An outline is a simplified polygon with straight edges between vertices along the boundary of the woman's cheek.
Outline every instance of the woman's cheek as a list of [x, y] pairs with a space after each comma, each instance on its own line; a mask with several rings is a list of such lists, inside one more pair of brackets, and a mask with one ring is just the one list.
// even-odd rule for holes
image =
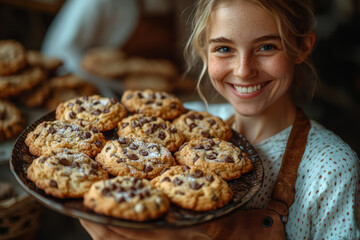
[[225, 61], [223, 61], [213, 57], [210, 57], [209, 61], [208, 72], [211, 79], [216, 81], [220, 81], [227, 75], [228, 69], [227, 69], [229, 65], [225, 63], [227, 62]]

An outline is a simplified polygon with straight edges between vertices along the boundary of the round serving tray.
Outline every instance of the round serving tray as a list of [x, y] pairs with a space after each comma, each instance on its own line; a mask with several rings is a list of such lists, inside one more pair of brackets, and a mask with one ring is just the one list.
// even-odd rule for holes
[[[32, 155], [24, 142], [28, 133], [34, 130], [36, 126], [45, 121], [51, 121], [55, 120], [55, 113], [54, 111], [47, 114], [34, 122], [21, 133], [15, 143], [11, 154], [10, 163], [11, 170], [19, 184], [31, 195], [44, 205], [54, 210], [71, 217], [84, 219], [103, 224], [109, 224], [115, 226], [142, 229], [150, 229], [158, 227], [173, 228], [191, 226], [219, 218], [239, 208], [249, 201], [258, 191], [261, 187], [263, 179], [263, 168], [261, 160], [258, 154], [251, 144], [239, 133], [234, 132], [230, 141], [248, 154], [254, 165], [254, 170], [248, 173], [243, 175], [239, 178], [228, 182], [230, 187], [234, 193], [233, 199], [225, 206], [219, 209], [203, 212], [199, 212], [183, 209], [172, 204], [167, 214], [158, 219], [144, 222], [136, 222], [107, 216], [96, 213], [84, 207], [82, 199], [59, 199], [46, 194], [27, 178], [27, 169], [36, 157]], [[110, 131], [103, 134], [108, 139], [112, 139], [116, 138], [116, 131]]]

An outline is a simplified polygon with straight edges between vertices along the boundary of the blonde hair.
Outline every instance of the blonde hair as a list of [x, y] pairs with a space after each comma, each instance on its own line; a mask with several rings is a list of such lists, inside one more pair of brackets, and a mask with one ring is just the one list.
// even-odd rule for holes
[[[314, 31], [316, 21], [309, 0], [248, 0], [261, 6], [273, 16], [277, 24], [280, 37], [286, 53], [290, 56], [297, 56], [303, 40], [306, 35]], [[226, 2], [237, 1], [239, 0], [198, 0], [195, 5], [192, 21], [192, 32], [185, 47], [184, 54], [187, 65], [187, 73], [201, 61], [202, 65], [197, 84], [197, 90], [200, 96], [207, 105], [207, 101], [201, 89], [201, 81], [204, 77], [206, 73], [208, 65], [207, 60], [207, 49], [206, 36], [207, 26], [209, 22], [212, 11], [221, 3]], [[298, 93], [298, 89], [308, 89], [305, 94], [310, 100], [313, 96], [318, 84], [318, 77], [314, 66], [308, 57], [304, 62], [296, 67], [295, 76], [295, 80], [292, 87], [293, 93]], [[295, 38], [295, 44], [289, 39]], [[308, 75], [302, 74], [305, 72], [309, 73]]]

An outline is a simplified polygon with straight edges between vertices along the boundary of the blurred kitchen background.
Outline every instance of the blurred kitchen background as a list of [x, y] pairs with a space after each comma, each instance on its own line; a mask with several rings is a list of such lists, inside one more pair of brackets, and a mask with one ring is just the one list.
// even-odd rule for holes
[[[313, 56], [314, 63], [317, 68], [321, 83], [318, 93], [312, 101], [304, 103], [304, 108], [308, 115], [336, 133], [350, 145], [360, 155], [360, 143], [358, 139], [360, 134], [360, 4], [360, 0], [314, 0], [313, 4], [317, 18], [317, 41]], [[180, 77], [185, 69], [182, 51], [188, 35], [188, 17], [192, 10], [193, 0], [137, 0], [138, 7], [137, 12], [136, 25], [121, 48], [121, 52], [125, 54], [127, 60], [133, 57], [139, 57], [151, 66], [153, 59], [167, 59], [176, 69], [176, 73], [169, 78], [157, 75], [145, 76], [133, 75], [127, 80], [118, 72], [111, 72], [110, 77], [108, 72], [87, 71], [79, 66], [79, 69], [66, 68], [66, 60], [59, 58], [65, 63], [48, 76], [52, 78], [73, 74], [94, 86], [100, 94], [107, 96], [114, 96], [120, 98], [123, 91], [129, 88], [140, 88], [144, 86], [152, 86], [160, 90], [171, 91], [184, 101], [200, 100], [194, 91], [195, 77], [191, 76], [184, 79]], [[26, 50], [42, 51], [44, 46], [44, 39], [55, 18], [66, 3], [72, 0], [0, 0], [0, 40], [14, 39], [22, 44]], [[39, 225], [32, 227], [33, 239], [91, 239], [82, 228], [77, 219], [71, 218], [44, 207], [37, 208], [36, 204], [31, 211], [39, 213]], [[55, 83], [46, 101], [53, 101], [53, 105], [48, 105], [41, 103], [31, 106], [25, 106], [15, 98], [10, 99], [20, 108], [24, 115], [28, 124], [53, 108], [56, 100], [50, 98], [61, 92], [80, 92], [83, 85], [79, 85], [81, 89], [74, 87], [62, 87]], [[20, 192], [9, 170], [8, 160], [15, 138], [0, 143], [0, 181], [11, 181]], [[1, 215], [1, 211], [5, 212], [5, 208], [0, 205], [0, 239], [7, 239], [17, 222], [21, 220], [23, 212], [8, 217]], [[18, 229], [13, 236], [30, 226], [29, 222]], [[221, 102], [222, 98], [214, 98], [212, 102]], [[72, 95], [60, 95], [65, 98]], [[26, 221], [38, 221], [34, 218]], [[57, 36], [61, 36], [61, 29]], [[27, 239], [23, 235], [20, 239]], [[98, 42], [94, 47], [100, 46]]]

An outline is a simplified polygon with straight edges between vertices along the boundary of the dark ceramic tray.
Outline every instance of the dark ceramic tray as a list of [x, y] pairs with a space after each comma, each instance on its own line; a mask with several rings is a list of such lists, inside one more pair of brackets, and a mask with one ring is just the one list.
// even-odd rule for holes
[[[254, 171], [243, 175], [239, 178], [228, 182], [234, 193], [233, 199], [225, 206], [216, 210], [204, 212], [197, 212], [180, 208], [174, 205], [171, 205], [169, 212], [159, 219], [143, 222], [137, 222], [120, 219], [98, 214], [84, 207], [81, 199], [59, 199], [46, 194], [33, 183], [26, 176], [27, 169], [35, 157], [29, 152], [28, 148], [24, 142], [28, 133], [34, 130], [42, 121], [51, 121], [55, 120], [55, 113], [51, 112], [33, 123], [21, 133], [15, 143], [11, 154], [10, 163], [11, 170], [19, 184], [31, 195], [44, 205], [54, 210], [71, 217], [84, 219], [103, 224], [109, 224], [115, 226], [131, 228], [144, 229], [158, 228], [160, 227], [171, 228], [191, 226], [209, 221], [218, 218], [238, 209], [250, 200], [258, 191], [261, 187], [263, 179], [263, 168], [261, 160], [259, 156], [251, 144], [240, 134], [233, 132], [233, 136], [230, 141], [248, 154], [254, 165]], [[116, 137], [116, 131], [111, 131], [104, 134], [108, 140]]]

